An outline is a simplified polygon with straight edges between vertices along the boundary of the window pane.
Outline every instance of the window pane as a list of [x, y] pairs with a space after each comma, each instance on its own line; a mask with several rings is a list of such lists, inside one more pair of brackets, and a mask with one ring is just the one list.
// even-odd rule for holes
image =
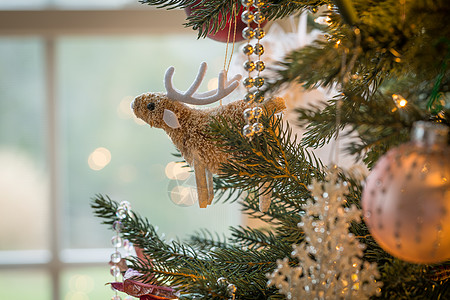
[[0, 3], [0, 9], [6, 9], [4, 10], [11, 9], [32, 9], [41, 8], [45, 5], [49, 4], [51, 0], [1, 0]]
[[7, 242], [0, 243], [0, 250], [14, 250], [43, 249], [47, 248], [48, 238], [48, 174], [46, 168], [45, 145], [46, 141], [45, 126], [45, 107], [43, 47], [41, 40], [32, 38], [0, 38], [0, 205], [3, 215], [0, 219], [0, 239]]
[[51, 299], [51, 282], [47, 273], [39, 270], [0, 270], [0, 299], [22, 299], [45, 300]]
[[213, 231], [226, 232], [228, 226], [240, 223], [240, 214], [235, 205], [215, 205], [199, 210], [198, 204], [188, 207], [181, 207], [170, 200], [168, 192], [174, 188], [174, 183], [166, 175], [166, 167], [170, 162], [180, 160], [170, 154], [176, 152], [175, 148], [162, 130], [139, 124], [133, 119], [129, 105], [134, 96], [149, 91], [164, 91], [163, 79], [166, 68], [171, 65], [175, 66], [174, 84], [178, 89], [186, 90], [193, 80], [202, 61], [210, 63], [202, 90], [206, 91], [206, 83], [218, 74], [223, 65], [224, 44], [208, 40], [197, 40], [191, 36], [154, 36], [129, 38], [114, 37], [64, 38], [58, 42], [58, 60], [59, 98], [61, 102], [60, 117], [63, 131], [62, 148], [64, 159], [66, 211], [65, 247], [109, 247], [111, 233], [92, 214], [89, 204], [91, 198], [98, 193], [107, 194], [117, 200], [128, 200], [141, 215], [146, 216], [169, 237], [183, 237], [199, 228], [207, 228]]
[[51, 6], [55, 6], [68, 9], [72, 8], [77, 9], [94, 9], [98, 8], [107, 9], [115, 9], [130, 5], [131, 4], [139, 5], [138, 0], [0, 0], [0, 9], [42, 9]]
[[53, 0], [54, 4], [66, 8], [88, 8], [86, 9], [93, 8], [119, 8], [131, 4], [139, 4], [137, 0]]
[[110, 299], [114, 294], [112, 290], [106, 283], [113, 281], [114, 278], [109, 274], [109, 267], [106, 263], [105, 267], [73, 268], [62, 273], [61, 288], [62, 295], [59, 299], [69, 300], [92, 299]]

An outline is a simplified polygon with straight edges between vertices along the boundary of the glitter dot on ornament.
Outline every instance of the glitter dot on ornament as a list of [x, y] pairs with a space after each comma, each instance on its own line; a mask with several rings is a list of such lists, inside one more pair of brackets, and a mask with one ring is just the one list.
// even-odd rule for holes
[[416, 263], [436, 263], [450, 259], [450, 217], [446, 212], [450, 210], [450, 183], [441, 178], [450, 178], [450, 148], [447, 144], [448, 127], [440, 124], [424, 122], [416, 122], [414, 126], [412, 141], [391, 150], [381, 157], [367, 179], [362, 197], [362, 205], [367, 226], [375, 239], [387, 252], [403, 260]]

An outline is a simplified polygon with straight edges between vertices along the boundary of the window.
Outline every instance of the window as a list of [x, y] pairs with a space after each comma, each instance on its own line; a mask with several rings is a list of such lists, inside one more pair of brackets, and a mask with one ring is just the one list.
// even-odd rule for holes
[[99, 192], [119, 201], [128, 200], [137, 211], [146, 216], [169, 237], [182, 237], [204, 227], [214, 232], [225, 233], [230, 225], [241, 224], [241, 218], [237, 205], [216, 205], [200, 210], [197, 204], [185, 207], [170, 200], [174, 187], [190, 184], [188, 175], [178, 181], [173, 181], [175, 148], [162, 130], [151, 129], [134, 119], [128, 107], [133, 97], [143, 92], [164, 90], [162, 79], [169, 64], [176, 67], [174, 82], [179, 89], [186, 89], [194, 78], [201, 61], [208, 61], [209, 67], [202, 90], [207, 89], [207, 83], [217, 75], [223, 64], [225, 45], [209, 40], [196, 40], [196, 33], [182, 28], [184, 16], [182, 11], [169, 12], [144, 8], [134, 11], [134, 0], [58, 1], [10, 1], [0, 2], [0, 45], [0, 203], [4, 216], [0, 221], [0, 280], [3, 284], [0, 293], [1, 299], [98, 299], [111, 296], [111, 291], [103, 285], [111, 280], [106, 263], [112, 250], [110, 243], [111, 232], [92, 215], [89, 200]]

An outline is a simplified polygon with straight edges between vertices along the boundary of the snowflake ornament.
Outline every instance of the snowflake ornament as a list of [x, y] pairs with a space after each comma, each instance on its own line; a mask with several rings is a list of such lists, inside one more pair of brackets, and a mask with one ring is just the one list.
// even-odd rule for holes
[[344, 196], [348, 191], [347, 183], [338, 181], [337, 170], [333, 169], [327, 176], [324, 182], [314, 180], [310, 189], [315, 201], [308, 201], [305, 209], [306, 213], [303, 221], [297, 225], [303, 228], [305, 235], [305, 240], [300, 244], [293, 244], [292, 257], [299, 261], [299, 265], [295, 266], [293, 262], [286, 258], [277, 261], [278, 266], [272, 274], [267, 274], [269, 286], [275, 286], [289, 299], [297, 300], [304, 299], [368, 299], [373, 295], [379, 295], [382, 283], [376, 280], [379, 275], [376, 264], [371, 264], [362, 260], [365, 245], [361, 244], [349, 230], [349, 224], [353, 221], [360, 222], [360, 212], [354, 204], [349, 208], [342, 207], [346, 200]]

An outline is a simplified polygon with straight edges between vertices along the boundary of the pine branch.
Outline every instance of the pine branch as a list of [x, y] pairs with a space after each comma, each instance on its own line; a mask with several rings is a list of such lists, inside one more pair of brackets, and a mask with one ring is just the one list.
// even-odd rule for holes
[[[183, 294], [182, 298], [189, 299], [196, 295], [200, 295], [216, 299], [228, 299], [229, 295], [226, 287], [216, 281], [219, 277], [225, 277], [237, 287], [237, 294], [248, 299], [265, 299], [269, 296], [277, 294], [275, 290], [266, 286], [265, 274], [274, 268], [276, 259], [290, 251], [290, 244], [285, 247], [274, 247], [271, 251], [265, 250], [251, 250], [234, 246], [221, 242], [215, 242], [216, 249], [211, 248], [207, 251], [197, 251], [198, 247], [174, 241], [167, 243], [158, 236], [154, 228], [147, 220], [133, 212], [120, 221], [124, 224], [122, 235], [144, 251], [144, 258], [134, 258], [129, 261], [132, 268], [146, 275], [143, 279], [147, 282], [162, 285], [172, 285]], [[107, 197], [97, 195], [92, 204], [95, 215], [103, 219], [104, 224], [112, 225], [117, 218], [115, 214], [118, 204]], [[194, 240], [198, 244], [205, 240], [207, 245], [211, 245], [211, 240], [200, 237]], [[254, 284], [248, 285], [249, 279]]]
[[282, 123], [280, 118], [275, 116], [268, 111], [265, 116], [261, 117], [261, 121], [266, 129], [264, 133], [250, 141], [240, 133], [244, 123], [236, 124], [224, 119], [215, 120], [211, 125], [211, 133], [225, 151], [232, 153], [234, 160], [222, 165], [220, 176], [222, 183], [237, 189], [250, 191], [254, 189], [257, 193], [255, 197], [262, 193], [267, 192], [260, 187], [266, 182], [270, 183], [269, 189], [275, 196], [296, 207], [302, 206], [295, 200], [305, 198], [309, 193], [306, 187], [314, 176], [323, 176], [321, 170], [322, 164], [314, 155], [302, 147], [298, 147], [296, 137], [292, 135], [292, 131], [288, 123]]
[[188, 242], [191, 246], [197, 249], [202, 252], [207, 252], [215, 248], [227, 248], [228, 244], [225, 236], [220, 237], [217, 233], [215, 235], [206, 229], [201, 229], [189, 237]]
[[[226, 25], [228, 19], [221, 16], [231, 16], [233, 7], [238, 11], [242, 8], [240, 1], [228, 0], [210, 0], [206, 1], [198, 0], [139, 0], [140, 3], [158, 7], [159, 8], [170, 9], [192, 7], [191, 15], [187, 17], [186, 21], [183, 25], [198, 31], [198, 37], [206, 37], [207, 34], [215, 34], [218, 30], [223, 29]], [[262, 9], [267, 19], [272, 21], [283, 18], [293, 14], [297, 14], [304, 9], [308, 9], [317, 10], [320, 6], [325, 5], [330, 3], [330, 1], [324, 0], [297, 1], [285, 0], [280, 0], [276, 1], [269, 1]]]

